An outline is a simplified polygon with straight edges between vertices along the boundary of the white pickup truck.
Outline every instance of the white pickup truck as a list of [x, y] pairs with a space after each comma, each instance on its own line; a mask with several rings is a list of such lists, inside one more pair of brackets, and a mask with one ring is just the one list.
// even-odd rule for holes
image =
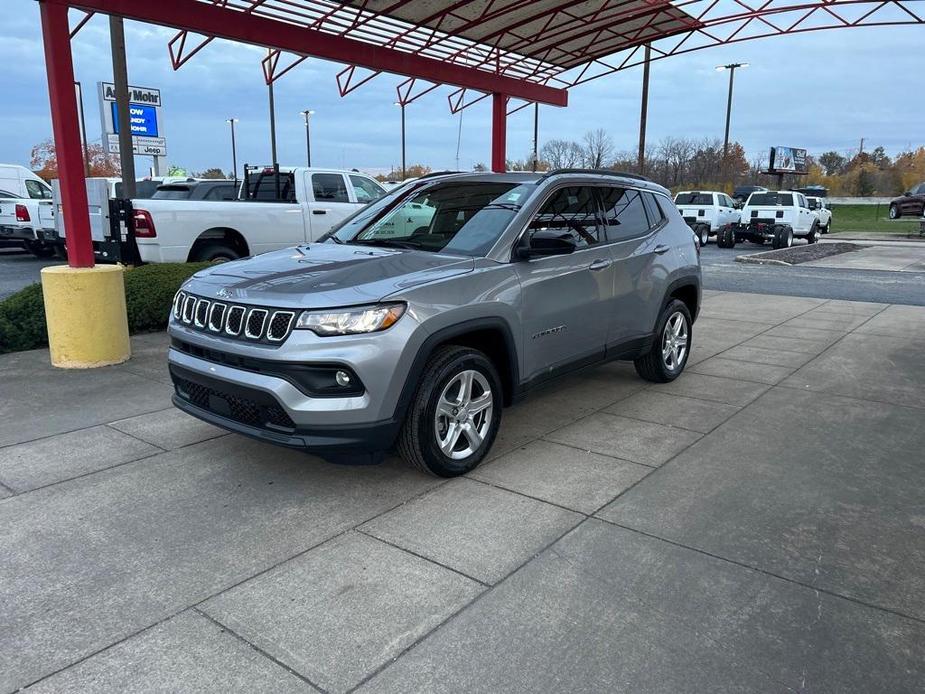
[[685, 220], [699, 240], [701, 246], [707, 245], [710, 236], [718, 233], [720, 229], [730, 224], [737, 224], [741, 218], [733, 200], [725, 193], [713, 191], [682, 191], [676, 194], [674, 201]]
[[717, 237], [717, 244], [723, 248], [735, 247], [736, 242], [745, 240], [761, 245], [769, 241], [774, 249], [791, 247], [794, 237], [805, 238], [808, 243], [815, 243], [819, 237], [819, 220], [815, 212], [811, 210], [805, 195], [795, 191], [759, 191], [751, 194], [741, 211], [741, 221], [737, 226], [724, 228]]
[[273, 168], [249, 169], [237, 201], [195, 201], [148, 199], [133, 201], [137, 243], [141, 260], [148, 263], [229, 260], [314, 241], [359, 208], [385, 195], [386, 191], [373, 179], [359, 172], [299, 167], [280, 167], [278, 177]]
[[45, 241], [46, 234], [54, 230], [54, 212], [52, 199], [16, 197], [8, 192], [0, 190], [0, 240], [21, 245], [39, 258], [45, 258], [56, 254], [54, 245]]
[[825, 198], [811, 196], [807, 196], [807, 200], [810, 208], [817, 216], [819, 229], [820, 233], [827, 234], [831, 229], [833, 214], [832, 210]]

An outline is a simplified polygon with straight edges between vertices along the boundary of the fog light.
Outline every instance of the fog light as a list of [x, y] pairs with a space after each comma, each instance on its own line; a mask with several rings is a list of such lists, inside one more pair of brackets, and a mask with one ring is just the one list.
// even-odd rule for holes
[[351, 379], [350, 375], [346, 371], [338, 370], [335, 375], [335, 380], [338, 385], [342, 387], [348, 387], [351, 383]]

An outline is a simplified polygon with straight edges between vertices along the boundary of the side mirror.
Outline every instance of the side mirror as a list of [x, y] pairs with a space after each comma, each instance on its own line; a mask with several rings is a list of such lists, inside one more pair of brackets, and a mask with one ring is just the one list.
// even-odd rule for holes
[[903, 196], [907, 197], [911, 197], [912, 195], [911, 189], [910, 191], [905, 191], [903, 194]]
[[573, 239], [553, 230], [538, 230], [529, 237], [528, 243], [522, 244], [517, 248], [516, 255], [519, 259], [526, 260], [537, 257], [543, 257], [570, 254], [576, 250], [576, 245]]

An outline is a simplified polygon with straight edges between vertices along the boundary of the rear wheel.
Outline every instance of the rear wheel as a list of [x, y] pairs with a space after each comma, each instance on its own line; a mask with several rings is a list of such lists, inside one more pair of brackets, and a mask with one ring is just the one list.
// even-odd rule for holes
[[196, 251], [194, 259], [200, 262], [208, 262], [219, 263], [239, 259], [240, 255], [232, 248], [222, 243], [219, 242], [215, 243], [206, 243], [200, 246]]
[[792, 228], [785, 226], [776, 226], [774, 229], [774, 237], [772, 243], [773, 248], [778, 249], [791, 247], [793, 239], [793, 233]]
[[26, 247], [35, 257], [44, 259], [52, 257], [56, 254], [55, 247], [49, 246], [37, 241], [26, 241]]
[[692, 320], [687, 306], [681, 300], [673, 299], [666, 306], [661, 313], [656, 330], [656, 337], [650, 350], [644, 355], [633, 362], [640, 377], [649, 381], [663, 383], [672, 381], [682, 373], [688, 359], [692, 342]]
[[448, 345], [437, 349], [428, 361], [398, 439], [397, 447], [400, 455], [417, 468], [441, 477], [455, 477], [474, 469], [483, 459], [491, 447], [500, 427], [502, 400], [500, 380], [492, 363], [481, 351], [461, 346]]
[[717, 234], [717, 245], [721, 248], [733, 248], [736, 242], [733, 228], [730, 226], [725, 226]]

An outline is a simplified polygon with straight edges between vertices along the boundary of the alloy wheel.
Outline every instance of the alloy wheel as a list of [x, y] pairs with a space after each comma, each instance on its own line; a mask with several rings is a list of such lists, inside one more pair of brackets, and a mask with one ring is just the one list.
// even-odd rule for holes
[[662, 357], [667, 370], [676, 371], [684, 361], [688, 347], [689, 333], [686, 318], [680, 311], [676, 311], [670, 316], [665, 325], [662, 341]]
[[493, 396], [490, 384], [483, 374], [475, 370], [465, 370], [454, 376], [443, 390], [438, 400], [435, 416], [435, 435], [437, 444], [443, 454], [452, 459], [459, 460], [467, 458], [479, 449], [488, 433], [491, 425], [493, 409]]

